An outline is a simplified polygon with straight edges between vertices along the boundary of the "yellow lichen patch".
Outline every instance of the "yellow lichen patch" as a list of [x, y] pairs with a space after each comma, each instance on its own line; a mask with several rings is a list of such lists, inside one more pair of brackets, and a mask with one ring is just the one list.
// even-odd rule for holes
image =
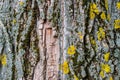
[[64, 61], [62, 65], [62, 71], [64, 74], [68, 74], [70, 70], [69, 71], [69, 66], [67, 61]]
[[2, 65], [6, 65], [7, 63], [7, 58], [5, 54], [4, 54], [0, 56], [0, 60]]
[[83, 38], [83, 36], [81, 32], [78, 32], [78, 35], [81, 41]]
[[69, 47], [67, 51], [68, 54], [71, 55], [75, 54], [76, 53], [76, 49], [74, 45], [73, 45], [69, 46]]
[[114, 21], [114, 28], [116, 29], [120, 29], [120, 19], [118, 19]]
[[107, 20], [110, 21], [111, 19], [111, 17], [109, 13], [107, 16]]
[[108, 52], [104, 54], [104, 60], [107, 62], [108, 61], [110, 56], [110, 52]]
[[95, 18], [95, 14], [91, 11], [90, 12], [90, 19], [94, 19]]
[[109, 80], [113, 80], [113, 78], [114, 77], [110, 76]]
[[105, 7], [107, 11], [108, 9], [108, 0], [104, 0], [105, 2]]
[[90, 5], [90, 9], [94, 10], [95, 8], [96, 10], [97, 6], [95, 3], [91, 3]]
[[99, 10], [97, 9], [96, 8], [93, 12], [97, 14], [99, 14]]
[[99, 14], [99, 11], [96, 4], [95, 3], [91, 3], [90, 6], [90, 19], [94, 19], [95, 18], [95, 14]]
[[93, 13], [99, 14], [99, 11], [96, 4], [95, 3], [91, 3], [90, 6], [90, 11], [95, 12]]
[[100, 71], [99, 75], [103, 78], [105, 77], [104, 71]]
[[116, 6], [118, 10], [119, 8], [120, 10], [120, 2], [117, 2]]
[[13, 19], [12, 22], [14, 24], [17, 22], [16, 19]]
[[103, 28], [101, 27], [100, 27], [98, 32], [97, 33], [98, 40], [103, 40], [101, 39], [105, 38], [105, 32]]
[[75, 74], [74, 76], [74, 80], [79, 80], [77, 76]]
[[107, 64], [102, 64], [101, 67], [101, 69], [107, 73], [110, 73], [111, 71], [111, 69], [109, 65]]
[[93, 38], [92, 36], [90, 39], [90, 41], [92, 45], [96, 45], [96, 43], [94, 39]]
[[102, 12], [100, 16], [101, 18], [101, 19], [105, 20], [106, 18], [106, 16], [104, 12]]
[[19, 3], [20, 6], [23, 6], [24, 4], [23, 0], [22, 2], [21, 0]]

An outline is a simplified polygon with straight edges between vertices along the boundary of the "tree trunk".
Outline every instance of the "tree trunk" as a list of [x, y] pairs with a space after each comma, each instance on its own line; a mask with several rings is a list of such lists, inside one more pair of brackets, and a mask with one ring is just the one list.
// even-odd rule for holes
[[120, 0], [0, 0], [0, 80], [120, 80]]

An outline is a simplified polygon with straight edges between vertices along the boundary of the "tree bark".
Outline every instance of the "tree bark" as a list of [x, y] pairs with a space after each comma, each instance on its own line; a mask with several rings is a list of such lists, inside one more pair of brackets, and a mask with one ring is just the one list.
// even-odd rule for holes
[[[113, 80], [120, 80], [120, 27], [115, 30], [115, 25], [120, 26], [120, 21], [115, 24], [115, 20], [120, 20], [120, 9], [118, 9], [117, 4], [120, 0], [1, 0], [0, 3], [0, 80]], [[69, 62], [68, 63], [69, 73], [65, 74], [62, 69], [64, 67], [62, 66], [65, 61]], [[75, 45], [75, 54], [71, 55], [68, 52], [68, 50], [71, 45]], [[92, 20], [90, 15], [91, 7], [92, 3], [96, 4], [93, 7], [93, 14], [94, 18]], [[104, 57], [109, 52], [109, 61]], [[104, 11], [105, 17], [102, 18], [101, 16]], [[103, 71], [104, 76], [103, 78], [101, 75], [101, 71]], [[101, 64], [105, 65], [103, 70], [102, 69]], [[96, 6], [99, 12], [95, 11]], [[107, 71], [109, 67], [110, 72]], [[106, 69], [106, 65], [108, 65], [107, 67]]]

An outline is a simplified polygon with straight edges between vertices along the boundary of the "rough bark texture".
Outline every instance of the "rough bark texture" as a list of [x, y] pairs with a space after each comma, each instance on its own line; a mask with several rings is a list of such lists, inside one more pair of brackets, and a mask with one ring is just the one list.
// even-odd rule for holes
[[[115, 20], [120, 20], [120, 14], [120, 9], [117, 9], [116, 5], [119, 0], [0, 0], [0, 80], [75, 80], [112, 80], [111, 77], [115, 80], [120, 80], [120, 27], [118, 29], [115, 29]], [[90, 7], [91, 3], [95, 3], [99, 10], [99, 14], [94, 14], [96, 15], [94, 19], [90, 19]], [[108, 64], [110, 68], [109, 74], [104, 71], [104, 78], [100, 77], [101, 68], [101, 64]], [[65, 62], [63, 61], [67, 61], [69, 66], [69, 70], [70, 70], [68, 74], [63, 74], [63, 71], [61, 69], [61, 65]], [[76, 53], [72, 56], [68, 54], [68, 48], [73, 44], [76, 48]], [[102, 28], [105, 35], [102, 38], [100, 34], [101, 41], [99, 39], [99, 28], [103, 27]], [[108, 61], [105, 61], [104, 56], [106, 53], [110, 53], [110, 57]], [[101, 16], [102, 12], [105, 12], [106, 19], [102, 19]], [[110, 15], [110, 19], [111, 20], [106, 16]], [[120, 26], [120, 21], [119, 21], [118, 25]], [[108, 1], [108, 9], [107, 7], [107, 3]], [[6, 57], [6, 59], [2, 57]]]

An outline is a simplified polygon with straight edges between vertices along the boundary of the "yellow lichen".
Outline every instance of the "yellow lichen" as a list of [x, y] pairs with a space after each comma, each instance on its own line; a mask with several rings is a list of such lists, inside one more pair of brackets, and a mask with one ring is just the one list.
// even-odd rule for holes
[[105, 20], [106, 18], [106, 16], [104, 12], [102, 12], [100, 16], [101, 18], [101, 19]]
[[108, 0], [104, 0], [105, 2], [105, 7], [107, 11], [108, 9]]
[[119, 8], [120, 10], [120, 2], [117, 2], [116, 6], [118, 10]]
[[24, 4], [23, 0], [22, 2], [21, 0], [19, 3], [20, 6], [23, 6]]
[[102, 64], [101, 67], [101, 69], [107, 73], [110, 73], [111, 71], [111, 69], [109, 65], [107, 64]]
[[13, 19], [12, 22], [14, 24], [17, 22], [16, 19]]
[[91, 3], [90, 6], [90, 11], [91, 11], [97, 14], [99, 13], [99, 11], [96, 4], [95, 3]]
[[90, 41], [92, 45], [96, 45], [96, 43], [94, 39], [93, 38], [92, 36], [90, 39]]
[[83, 36], [81, 32], [78, 32], [78, 35], [81, 41], [83, 38]]
[[98, 32], [97, 33], [98, 40], [103, 40], [101, 39], [105, 38], [105, 32], [103, 28], [101, 27], [100, 27]]
[[79, 80], [79, 79], [75, 74], [74, 76], [74, 80]]
[[105, 77], [104, 72], [105, 71], [100, 71], [99, 75], [103, 78]]
[[99, 11], [96, 4], [95, 3], [91, 3], [90, 6], [90, 19], [94, 19], [95, 18], [95, 14], [99, 14]]
[[91, 3], [90, 6], [91, 9], [93, 10], [97, 8], [97, 5], [95, 3]]
[[69, 66], [67, 61], [64, 61], [62, 65], [62, 70], [64, 74], [68, 74], [70, 70], [69, 71]]
[[107, 20], [110, 21], [111, 19], [111, 17], [109, 13], [107, 16]]
[[4, 54], [0, 56], [0, 60], [2, 65], [6, 65], [7, 63], [7, 58], [5, 54]]
[[120, 29], [120, 19], [118, 19], [114, 21], [114, 28], [116, 29]]
[[94, 19], [95, 18], [95, 14], [91, 11], [90, 12], [90, 19]]
[[75, 54], [76, 53], [76, 49], [74, 45], [73, 45], [69, 46], [69, 47], [67, 51], [68, 54], [71, 55]]
[[113, 80], [113, 78], [114, 77], [110, 76], [109, 80]]
[[97, 9], [96, 8], [93, 12], [97, 14], [99, 14], [99, 10]]
[[107, 62], [108, 61], [110, 56], [110, 52], [108, 52], [104, 54], [104, 60]]

